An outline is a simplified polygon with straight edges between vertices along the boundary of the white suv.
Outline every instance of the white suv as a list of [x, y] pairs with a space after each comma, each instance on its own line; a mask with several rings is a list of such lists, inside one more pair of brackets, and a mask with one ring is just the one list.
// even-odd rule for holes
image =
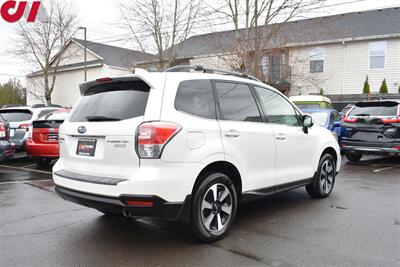
[[232, 226], [239, 203], [248, 201], [286, 190], [304, 186], [312, 197], [321, 198], [329, 196], [332, 191], [341, 162], [338, 144], [331, 132], [319, 126], [313, 126], [311, 117], [304, 115], [281, 93], [269, 86], [241, 74], [221, 71], [222, 75], [213, 70], [198, 67], [194, 69], [215, 73], [183, 72], [192, 66], [176, 67], [166, 72], [148, 72], [138, 69], [134, 75], [112, 78], [105, 78], [82, 84], [80, 88], [82, 96], [60, 128], [59, 136], [60, 150], [60, 159], [53, 168], [53, 176], [57, 193], [65, 199], [96, 209], [108, 215], [122, 214], [127, 217], [140, 217], [144, 216], [168, 218], [190, 223], [196, 236], [203, 241], [212, 241], [222, 238]]

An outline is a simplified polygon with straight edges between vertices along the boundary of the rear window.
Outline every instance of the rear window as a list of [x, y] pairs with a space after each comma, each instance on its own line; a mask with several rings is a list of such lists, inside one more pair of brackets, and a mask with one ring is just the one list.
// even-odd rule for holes
[[305, 114], [310, 115], [313, 119], [314, 124], [320, 126], [325, 127], [328, 117], [329, 113], [325, 112], [305, 112]]
[[115, 121], [129, 119], [145, 115], [144, 114], [150, 90], [149, 86], [145, 83], [141, 81], [132, 81], [128, 82], [120, 81], [110, 83], [97, 85], [88, 89], [78, 102], [71, 116], [70, 121], [73, 122], [100, 121]]
[[386, 102], [364, 102], [356, 104], [349, 114], [349, 116], [383, 116], [381, 117], [390, 116], [397, 116], [398, 108], [398, 103], [394, 102], [390, 102], [388, 101]]
[[64, 121], [68, 114], [68, 112], [55, 112], [48, 114], [41, 118], [41, 120], [51, 120]]
[[298, 104], [294, 102], [296, 106], [300, 109], [318, 109], [320, 108], [320, 104]]
[[8, 122], [17, 122], [28, 121], [32, 119], [32, 112], [29, 110], [23, 110], [20, 109], [16, 110], [0, 110], [0, 115]]

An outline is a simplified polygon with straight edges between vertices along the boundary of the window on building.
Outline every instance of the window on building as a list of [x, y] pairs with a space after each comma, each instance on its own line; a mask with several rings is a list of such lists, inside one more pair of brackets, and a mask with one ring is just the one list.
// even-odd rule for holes
[[189, 81], [184, 81], [180, 84], [175, 101], [175, 108], [178, 110], [201, 117], [212, 119], [216, 119], [215, 110], [215, 106], [213, 93], [212, 89], [212, 85], [210, 80], [187, 80]]
[[313, 47], [315, 48], [310, 48], [310, 73], [319, 73], [324, 71], [325, 50], [324, 48], [318, 47]]
[[369, 45], [369, 69], [384, 69], [385, 65], [386, 42], [387, 41], [378, 41], [376, 42], [370, 42]]
[[248, 85], [243, 84], [239, 84], [227, 82], [216, 82], [215, 86], [217, 93], [221, 114], [223, 120], [240, 121], [260, 122], [262, 121], [260, 112], [259, 111], [255, 100], [252, 94]]

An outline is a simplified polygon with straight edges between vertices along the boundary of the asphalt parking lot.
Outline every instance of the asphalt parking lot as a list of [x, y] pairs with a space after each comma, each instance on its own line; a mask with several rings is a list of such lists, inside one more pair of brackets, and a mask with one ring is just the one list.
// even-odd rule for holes
[[0, 164], [0, 266], [400, 266], [400, 158], [368, 158], [356, 164], [344, 161], [342, 170], [331, 197], [323, 200], [310, 199], [303, 188], [270, 197], [264, 200], [241, 206], [236, 222], [230, 234], [224, 239], [212, 244], [201, 244], [192, 239], [187, 227], [178, 223], [151, 219], [136, 220], [121, 218], [107, 218], [96, 211], [62, 200], [55, 194], [49, 168], [40, 170], [31, 162], [22, 157], [16, 160]]

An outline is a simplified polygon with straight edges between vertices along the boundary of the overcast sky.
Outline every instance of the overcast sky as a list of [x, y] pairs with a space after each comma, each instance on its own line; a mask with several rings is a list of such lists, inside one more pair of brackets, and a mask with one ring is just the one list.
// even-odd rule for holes
[[[111, 45], [122, 46], [130, 48], [135, 48], [134, 44], [128, 41], [115, 41], [121, 39], [121, 35], [125, 33], [118, 25], [119, 13], [115, 4], [117, 0], [64, 0], [74, 2], [79, 13], [80, 22], [82, 26], [86, 26], [88, 30], [88, 40], [100, 42], [104, 42]], [[13, 39], [15, 39], [15, 25], [7, 23], [3, 20], [0, 20], [0, 83], [5, 82], [10, 78], [16, 77], [24, 81], [23, 77], [31, 70], [24, 65], [23, 59], [19, 59], [7, 54], [7, 47], [13, 46]], [[396, 6], [400, 6], [400, 0], [327, 0], [326, 7], [312, 14], [307, 14], [308, 17], [324, 16], [328, 15], [383, 8]], [[231, 29], [230, 24], [224, 24], [216, 27], [217, 30], [222, 30]], [[212, 30], [206, 26], [204, 28], [196, 30], [195, 34], [200, 34]], [[83, 32], [78, 32], [76, 38], [83, 38]], [[214, 0], [206, 0], [211, 3]], [[0, 0], [1, 4], [5, 0]], [[221, 16], [216, 14], [216, 17]]]

